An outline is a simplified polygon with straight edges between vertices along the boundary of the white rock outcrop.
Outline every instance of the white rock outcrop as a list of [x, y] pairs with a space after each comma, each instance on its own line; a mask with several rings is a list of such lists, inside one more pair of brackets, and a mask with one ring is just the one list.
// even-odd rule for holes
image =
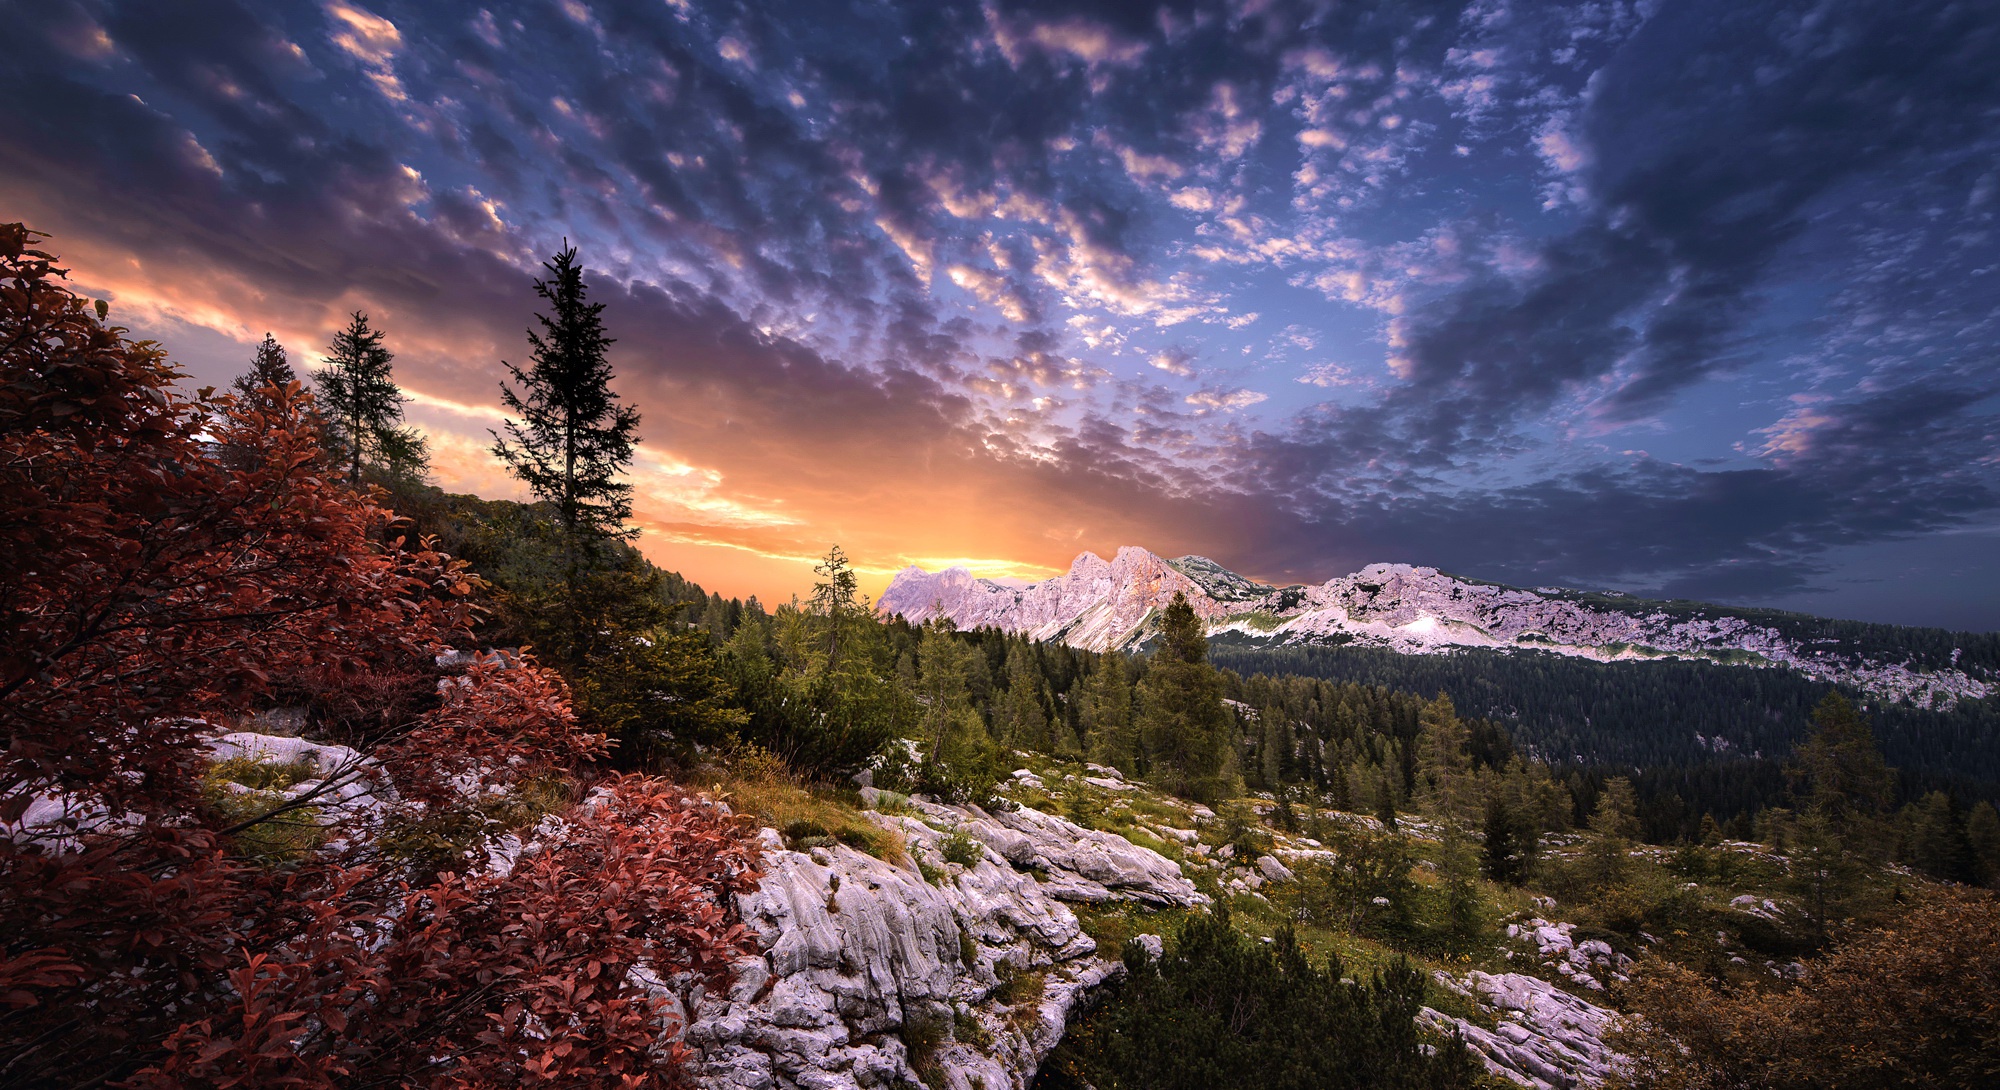
[[[937, 1090], [1023, 1090], [1089, 994], [1124, 969], [1113, 959], [1101, 958], [1064, 900], [1096, 902], [1121, 898], [1153, 905], [1185, 905], [1206, 901], [1171, 861], [1122, 839], [1027, 809], [1006, 813], [915, 802], [916, 815], [870, 815], [905, 838], [910, 859], [894, 864], [842, 846], [787, 851], [773, 831], [765, 830], [764, 880], [737, 905], [764, 952], [741, 962], [726, 994], [692, 990], [679, 997], [690, 1020], [684, 1037], [697, 1056], [696, 1074], [702, 1086], [740, 1090], [857, 1090], [921, 1081]], [[970, 838], [979, 856], [969, 866], [945, 860], [943, 842], [952, 832]], [[905, 1038], [932, 1041], [923, 1055], [912, 1056]]]
[[1590, 1003], [1537, 978], [1520, 974], [1489, 974], [1473, 970], [1459, 982], [1448, 978], [1440, 981], [1498, 1011], [1500, 1019], [1494, 1031], [1425, 1007], [1419, 1017], [1425, 1024], [1447, 1032], [1456, 1029], [1488, 1071], [1533, 1090], [1564, 1090], [1601, 1085], [1618, 1070], [1623, 1058], [1602, 1039], [1619, 1018], [1614, 1011]]

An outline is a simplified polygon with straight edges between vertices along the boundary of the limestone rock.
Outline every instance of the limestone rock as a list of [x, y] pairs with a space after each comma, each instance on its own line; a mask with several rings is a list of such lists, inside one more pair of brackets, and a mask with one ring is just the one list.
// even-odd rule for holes
[[1493, 1031], [1426, 1007], [1419, 1016], [1426, 1025], [1447, 1031], [1456, 1029], [1489, 1071], [1532, 1090], [1564, 1090], [1601, 1085], [1623, 1063], [1623, 1057], [1605, 1044], [1603, 1038], [1618, 1020], [1615, 1012], [1577, 998], [1540, 979], [1520, 974], [1489, 974], [1473, 970], [1460, 982], [1446, 978], [1444, 983], [1499, 1010], [1502, 1019]]
[[[701, 1085], [717, 1088], [855, 1090], [926, 1080], [933, 1090], [1023, 1090], [1063, 1034], [1074, 1011], [1095, 989], [1124, 971], [1117, 960], [1101, 958], [1064, 899], [1092, 903], [1123, 898], [1154, 905], [1189, 905], [1206, 901], [1173, 862], [1111, 834], [1095, 832], [1031, 809], [999, 812], [910, 801], [920, 816], [870, 814], [905, 837], [910, 860], [898, 866], [839, 845], [801, 853], [782, 848], [775, 832], [765, 831], [764, 880], [736, 906], [764, 952], [741, 962], [726, 993], [708, 994], [695, 987], [682, 997], [691, 1021], [686, 1034]], [[928, 1057], [910, 1056], [903, 1035], [915, 1024], [954, 1027]], [[970, 867], [945, 861], [941, 845], [947, 830], [964, 833], [980, 845], [980, 856]], [[925, 1061], [931, 1078], [922, 1080], [913, 1065]]]

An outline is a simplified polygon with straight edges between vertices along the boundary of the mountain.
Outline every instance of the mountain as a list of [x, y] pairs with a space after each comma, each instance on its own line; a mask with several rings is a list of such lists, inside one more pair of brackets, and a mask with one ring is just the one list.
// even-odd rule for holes
[[1267, 646], [1375, 646], [1412, 655], [1447, 654], [1466, 649], [1545, 652], [1606, 662], [1692, 659], [1745, 667], [1783, 668], [1921, 707], [1944, 709], [2000, 691], [2000, 636], [1833, 620], [1801, 614], [1544, 587], [1526, 590], [1402, 564], [1374, 564], [1317, 585], [1268, 586], [1239, 575], [1204, 557], [1165, 559], [1142, 548], [1125, 547], [1110, 561], [1085, 551], [1062, 576], [1023, 586], [1006, 586], [955, 567], [935, 574], [913, 566], [898, 573], [878, 603], [878, 611], [919, 623], [943, 615], [962, 628], [985, 626], [1092, 650], [1134, 649], [1151, 636], [1153, 618], [1179, 591], [1208, 625], [1209, 634]]

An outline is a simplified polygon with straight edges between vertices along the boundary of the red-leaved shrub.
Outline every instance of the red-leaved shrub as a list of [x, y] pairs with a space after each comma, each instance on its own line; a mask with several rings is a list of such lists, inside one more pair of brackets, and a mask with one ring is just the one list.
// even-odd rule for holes
[[478, 660], [460, 676], [445, 676], [434, 657], [467, 633], [479, 580], [429, 545], [381, 544], [392, 515], [339, 481], [322, 461], [309, 397], [297, 388], [263, 390], [255, 409], [174, 389], [179, 376], [156, 345], [130, 341], [69, 290], [30, 230], [0, 224], [0, 745], [0, 1086], [669, 1086], [679, 1082], [684, 1055], [665, 1020], [664, 980], [721, 973], [747, 942], [725, 907], [756, 880], [754, 853], [726, 817], [654, 780], [615, 780], [549, 824], [508, 872], [468, 867], [432, 879], [382, 860], [359, 823], [278, 862], [238, 851], [245, 828], [280, 820], [359, 821], [354, 812], [299, 799], [221, 816], [203, 802], [214, 725], [258, 708], [274, 691], [345, 694], [352, 707], [340, 741], [359, 747], [398, 806], [437, 816], [600, 755], [605, 741], [578, 728], [562, 680], [527, 658]]

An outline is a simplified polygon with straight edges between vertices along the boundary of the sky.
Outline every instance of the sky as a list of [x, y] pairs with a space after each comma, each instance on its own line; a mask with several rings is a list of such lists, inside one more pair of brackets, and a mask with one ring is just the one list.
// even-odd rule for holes
[[0, 0], [0, 219], [27, 221], [119, 322], [168, 346], [195, 384], [226, 382], [268, 330], [309, 370], [353, 310], [381, 327], [444, 488], [520, 497], [489, 452], [505, 361], [525, 364], [540, 264], [566, 243], [577, 246], [610, 334], [618, 393], [642, 413], [634, 511], [648, 555], [714, 591], [776, 602], [810, 589], [813, 560], [838, 542], [875, 592], [908, 564], [1025, 580], [1057, 574], [1082, 550], [1198, 554], [1270, 583], [1315, 582], [1382, 560], [1514, 584], [1603, 588], [1985, 632], [2000, 621], [2000, 8], [1961, 2], [1227, 2], [1121, 3], [559, 0], [525, 2]]

